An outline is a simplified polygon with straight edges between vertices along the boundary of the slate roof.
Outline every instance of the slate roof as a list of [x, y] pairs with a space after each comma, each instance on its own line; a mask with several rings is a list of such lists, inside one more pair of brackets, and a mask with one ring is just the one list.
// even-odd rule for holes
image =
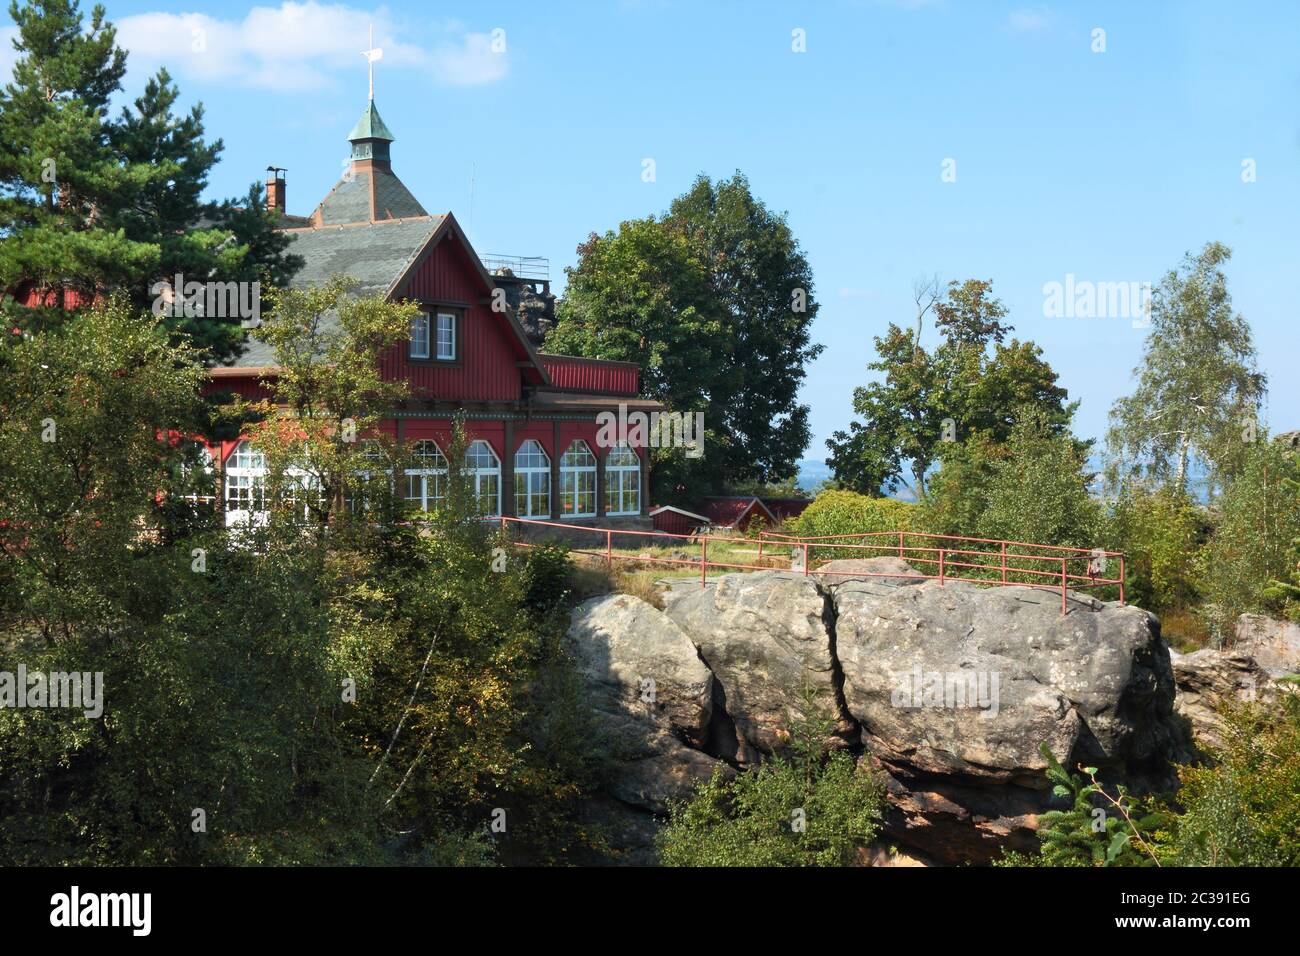
[[[444, 216], [424, 216], [415, 219], [391, 220], [347, 226], [327, 226], [311, 229], [290, 230], [285, 233], [292, 240], [288, 252], [304, 257], [305, 264], [290, 284], [296, 288], [316, 287], [324, 284], [333, 274], [341, 274], [359, 280], [353, 295], [363, 296], [384, 295], [403, 274], [444, 220]], [[261, 368], [275, 364], [271, 348], [250, 335], [245, 352], [231, 365], [242, 368]]]
[[[354, 170], [339, 181], [322, 201], [313, 214], [324, 225], [365, 222], [373, 220], [404, 219], [429, 215], [416, 198], [390, 170], [375, 166]], [[371, 207], [372, 176], [374, 203]]]

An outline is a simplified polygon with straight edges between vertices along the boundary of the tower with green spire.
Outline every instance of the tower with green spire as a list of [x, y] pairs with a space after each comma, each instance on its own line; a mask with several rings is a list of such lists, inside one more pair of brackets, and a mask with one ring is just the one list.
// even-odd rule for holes
[[352, 145], [351, 158], [353, 162], [371, 160], [387, 164], [391, 164], [390, 144], [394, 141], [394, 137], [380, 116], [372, 98], [348, 137]]

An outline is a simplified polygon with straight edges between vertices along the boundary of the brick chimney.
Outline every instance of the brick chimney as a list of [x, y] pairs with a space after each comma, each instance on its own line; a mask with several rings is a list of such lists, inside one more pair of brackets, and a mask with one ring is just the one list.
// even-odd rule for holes
[[286, 183], [284, 175], [285, 169], [268, 165], [267, 170], [269, 174], [266, 185], [266, 198], [268, 211], [274, 211], [285, 216], [286, 205], [285, 198]]

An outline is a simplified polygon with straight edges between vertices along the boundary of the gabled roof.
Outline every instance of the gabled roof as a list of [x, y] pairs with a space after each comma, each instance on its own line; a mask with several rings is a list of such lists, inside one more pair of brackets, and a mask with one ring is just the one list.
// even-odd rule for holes
[[704, 510], [710, 521], [715, 526], [727, 528], [733, 527], [740, 523], [750, 511], [756, 508], [761, 509], [774, 524], [776, 519], [759, 498], [750, 496], [723, 496], [706, 499]]
[[[323, 285], [333, 274], [342, 274], [358, 281], [354, 294], [361, 296], [388, 295], [397, 278], [405, 274], [443, 224], [445, 216], [423, 217], [406, 220], [390, 220], [354, 225], [284, 230], [291, 241], [289, 251], [304, 258], [304, 265], [291, 282], [293, 288], [305, 288]], [[254, 337], [250, 335], [245, 352], [232, 365], [239, 368], [259, 368], [273, 365], [275, 360], [271, 348]]]

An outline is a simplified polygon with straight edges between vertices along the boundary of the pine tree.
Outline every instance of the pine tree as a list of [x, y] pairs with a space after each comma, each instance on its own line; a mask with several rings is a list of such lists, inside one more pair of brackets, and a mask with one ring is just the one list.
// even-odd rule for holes
[[[201, 104], [178, 116], [179, 92], [164, 69], [148, 81], [142, 95], [115, 120], [107, 118], [108, 100], [120, 88], [126, 60], [100, 5], [92, 9], [88, 31], [76, 0], [14, 0], [9, 10], [20, 31], [14, 45], [19, 55], [12, 82], [0, 92], [0, 236], [0, 288], [17, 293], [34, 289], [46, 292], [51, 308], [24, 309], [11, 301], [3, 303], [9, 326], [32, 330], [59, 323], [65, 307], [84, 306], [119, 290], [140, 310], [156, 302], [160, 282], [253, 282], [283, 286], [302, 261], [286, 254], [288, 240], [277, 232], [256, 185], [244, 200], [213, 203], [202, 198], [223, 143], [206, 141]], [[206, 315], [193, 307], [163, 314], [164, 326], [210, 362], [235, 356], [243, 337], [238, 315]]]

